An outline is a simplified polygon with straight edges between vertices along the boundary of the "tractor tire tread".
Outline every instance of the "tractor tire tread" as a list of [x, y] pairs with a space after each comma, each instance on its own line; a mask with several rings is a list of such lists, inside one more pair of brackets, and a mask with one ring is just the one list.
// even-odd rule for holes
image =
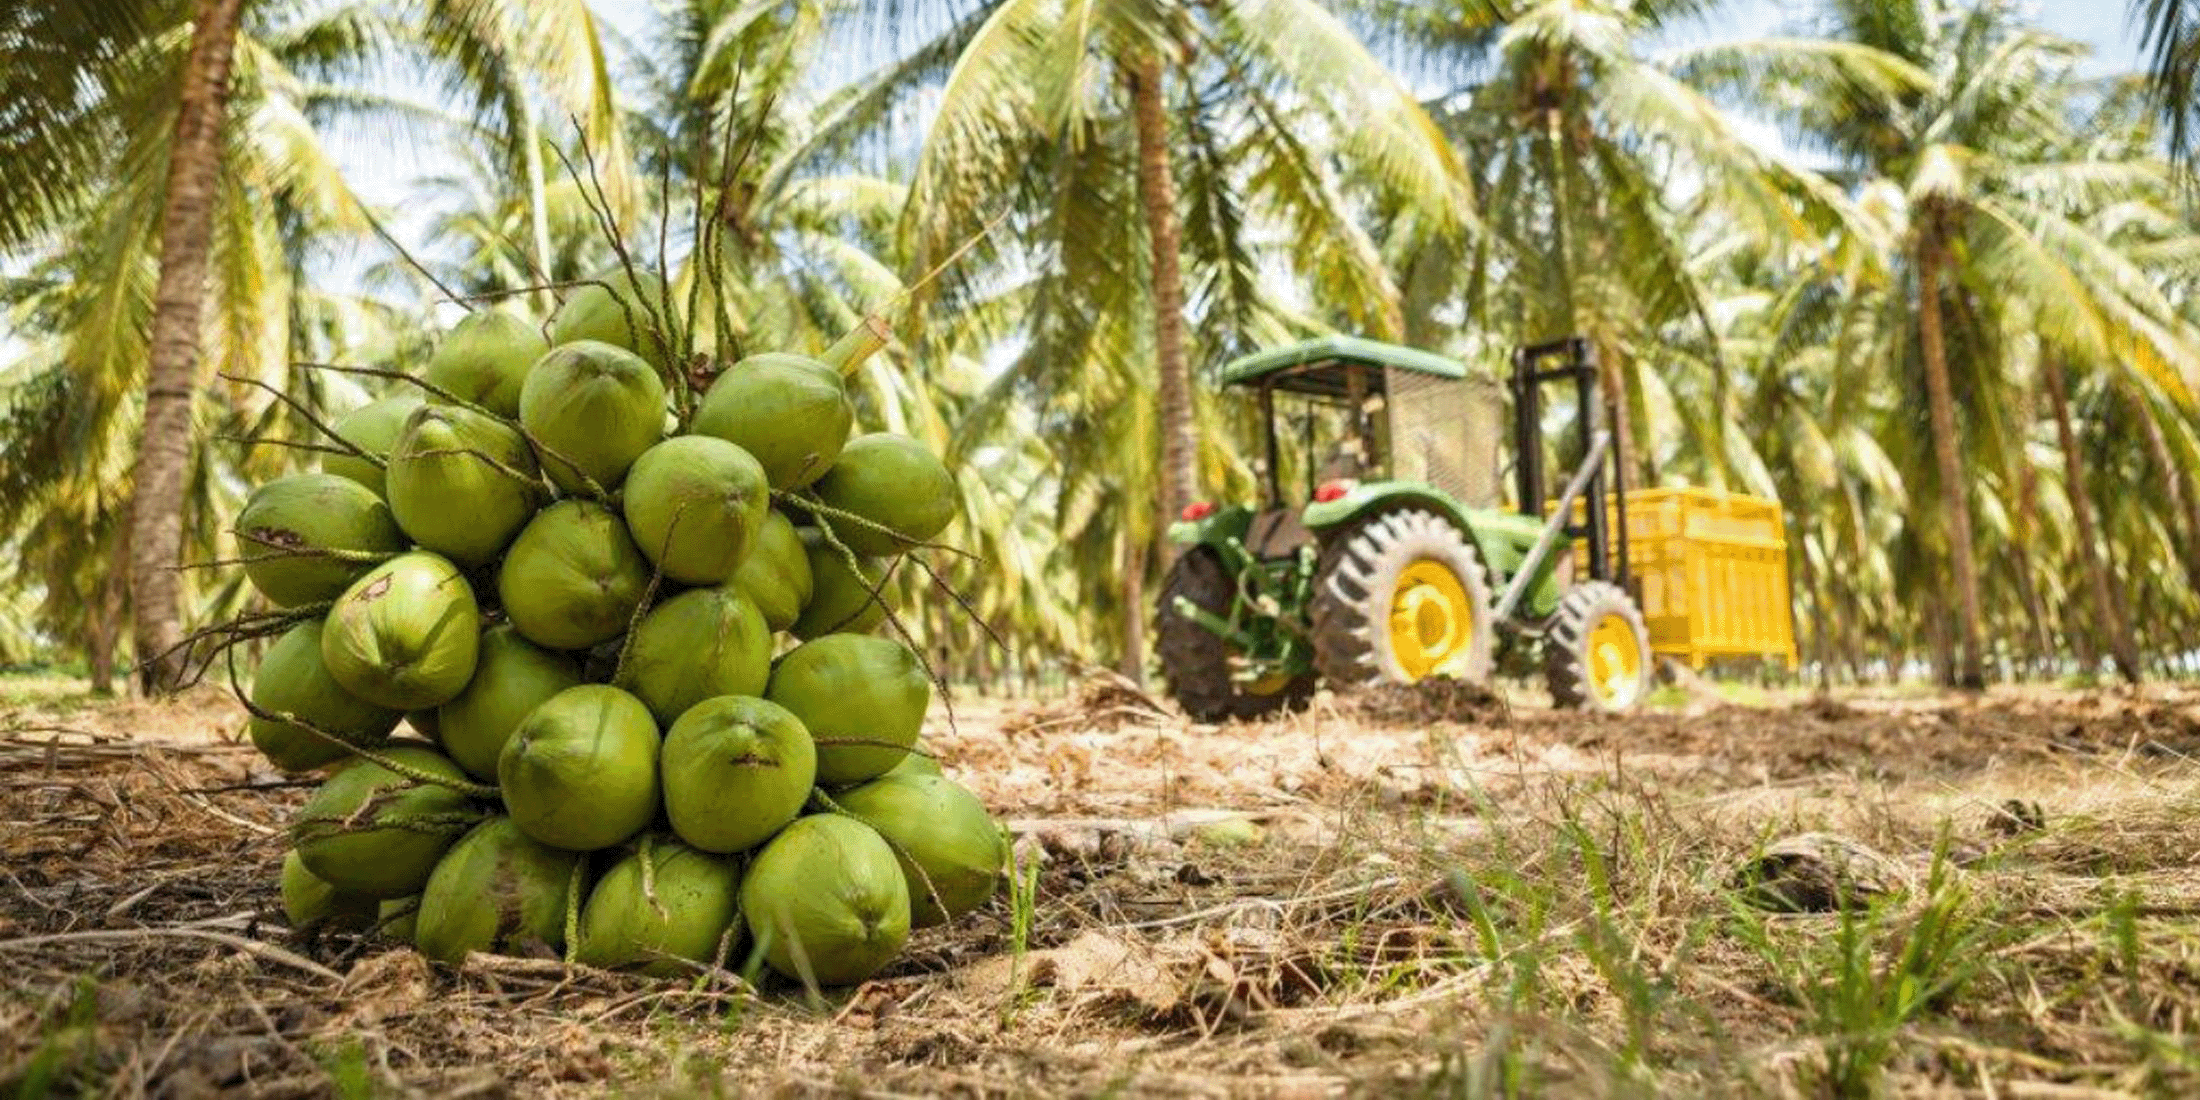
[[1237, 589], [1214, 550], [1196, 546], [1179, 556], [1164, 581], [1156, 614], [1155, 649], [1170, 696], [1196, 721], [1213, 722], [1264, 717], [1283, 710], [1303, 708], [1313, 694], [1314, 676], [1296, 677], [1284, 690], [1273, 694], [1256, 694], [1240, 690], [1232, 678], [1227, 643], [1198, 622], [1174, 610], [1180, 596], [1213, 615], [1226, 616]]
[[1617, 612], [1631, 624], [1638, 639], [1644, 640], [1644, 675], [1646, 683], [1654, 658], [1647, 646], [1648, 633], [1639, 606], [1625, 590], [1610, 582], [1590, 580], [1575, 585], [1564, 594], [1549, 621], [1543, 644], [1544, 677], [1555, 706], [1565, 709], [1609, 712], [1629, 709], [1641, 699], [1641, 691], [1624, 707], [1611, 707], [1592, 689], [1587, 640], [1596, 623], [1606, 615]]
[[1451, 566], [1477, 607], [1476, 637], [1466, 662], [1452, 674], [1471, 683], [1485, 683], [1490, 676], [1494, 643], [1487, 572], [1467, 535], [1435, 513], [1417, 509], [1399, 509], [1372, 517], [1331, 537], [1324, 545], [1310, 608], [1316, 667], [1325, 680], [1343, 689], [1405, 679], [1402, 671], [1384, 657], [1379, 631], [1387, 630], [1389, 593], [1384, 579], [1392, 581], [1412, 561], [1433, 557]]

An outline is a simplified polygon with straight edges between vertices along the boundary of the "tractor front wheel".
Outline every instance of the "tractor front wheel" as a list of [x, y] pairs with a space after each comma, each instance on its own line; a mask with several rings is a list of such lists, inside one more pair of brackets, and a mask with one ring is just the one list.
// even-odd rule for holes
[[1486, 569], [1463, 531], [1432, 512], [1408, 509], [1378, 515], [1330, 538], [1320, 562], [1311, 609], [1317, 669], [1338, 688], [1390, 682], [1410, 683], [1439, 673], [1478, 685], [1490, 678], [1495, 635]]
[[1259, 718], [1288, 708], [1302, 708], [1311, 697], [1315, 683], [1312, 676], [1281, 677], [1269, 683], [1240, 683], [1233, 677], [1232, 644], [1177, 607], [1179, 597], [1215, 618], [1228, 619], [1237, 596], [1237, 584], [1214, 549], [1196, 546], [1182, 554], [1168, 572], [1160, 595], [1155, 646], [1170, 694], [1193, 719], [1204, 722]]
[[1648, 692], [1654, 670], [1654, 658], [1640, 609], [1625, 590], [1604, 581], [1589, 581], [1576, 585], [1565, 594], [1551, 619], [1544, 641], [1545, 679], [1555, 703], [1560, 707], [1612, 713], [1628, 711], [1637, 706]]

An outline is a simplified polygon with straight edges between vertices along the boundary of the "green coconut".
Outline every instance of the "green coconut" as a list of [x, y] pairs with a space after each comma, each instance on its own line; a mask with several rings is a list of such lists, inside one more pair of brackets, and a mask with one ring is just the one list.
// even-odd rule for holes
[[592, 851], [619, 845], [647, 827], [658, 814], [659, 731], [646, 706], [630, 694], [608, 685], [588, 684], [567, 689], [537, 707], [521, 723], [499, 757], [498, 780], [508, 812], [523, 832], [542, 843], [572, 851]]
[[816, 750], [807, 731], [792, 713], [764, 699], [725, 695], [699, 703], [683, 714], [666, 735], [660, 765], [667, 816], [674, 832], [687, 843], [708, 852], [729, 853], [747, 851], [797, 818], [816, 778]]
[[414, 552], [397, 557], [362, 576], [334, 603], [321, 638], [322, 655], [330, 674], [351, 693], [370, 702], [402, 711], [438, 706], [459, 694], [473, 676], [478, 656], [480, 613], [473, 592], [453, 562], [432, 553]]
[[936, 756], [932, 755], [921, 738], [900, 762], [883, 774], [880, 779], [902, 776], [938, 776], [945, 774]]
[[790, 490], [806, 486], [823, 476], [841, 454], [852, 429], [854, 414], [840, 375], [826, 365], [804, 356], [776, 353], [751, 356], [732, 365], [713, 382], [696, 412], [692, 430], [737, 444], [759, 461], [773, 489]]
[[426, 882], [415, 917], [415, 945], [428, 957], [456, 966], [474, 951], [519, 955], [562, 951], [569, 894], [575, 887], [582, 856], [540, 844], [522, 833], [509, 817], [494, 816], [477, 825], [449, 849]]
[[650, 585], [652, 570], [616, 512], [592, 500], [565, 500], [545, 508], [522, 531], [503, 561], [498, 577], [498, 595], [511, 624], [527, 640], [552, 649], [585, 649], [625, 634]]
[[760, 850], [744, 878], [740, 897], [744, 919], [768, 966], [783, 976], [820, 985], [847, 985], [866, 979], [890, 962], [906, 942], [910, 927], [910, 900], [904, 877], [892, 849], [876, 831], [854, 819], [836, 814], [820, 814], [797, 819]]
[[873, 636], [834, 634], [801, 644], [782, 658], [773, 673], [765, 696], [795, 714], [818, 746], [818, 783], [829, 786], [852, 784], [877, 777], [900, 763], [917, 739], [931, 696], [932, 684], [914, 653], [898, 642]]
[[520, 395], [520, 421], [538, 448], [542, 468], [568, 494], [586, 491], [590, 481], [603, 492], [617, 487], [635, 460], [663, 438], [666, 416], [666, 391], [657, 370], [633, 353], [596, 340], [561, 345], [540, 359], [528, 373]]
[[342, 892], [307, 869], [297, 851], [293, 848], [284, 858], [280, 879], [280, 893], [287, 922], [294, 931], [304, 932], [324, 927], [339, 928], [365, 928], [374, 924], [379, 903], [374, 899]]
[[[403, 392], [382, 397], [351, 411], [333, 422], [337, 436], [380, 459], [386, 461], [403, 430], [408, 417], [425, 403], [417, 393]], [[323, 472], [354, 480], [382, 496], [385, 492], [385, 471], [382, 465], [348, 454], [325, 454], [320, 463]]]
[[434, 405], [414, 411], [392, 452], [387, 473], [387, 494], [393, 516], [402, 530], [419, 546], [471, 567], [491, 562], [534, 514], [540, 500], [535, 457], [519, 433], [504, 423], [459, 407]]
[[630, 532], [645, 555], [670, 579], [688, 585], [715, 585], [730, 579], [749, 554], [770, 511], [770, 492], [761, 466], [739, 446], [709, 436], [691, 435], [672, 438], [656, 444], [635, 461], [623, 489], [623, 510]]
[[435, 711], [442, 733], [440, 741], [446, 753], [475, 777], [494, 783], [502, 750], [521, 721], [541, 703], [582, 682], [579, 668], [570, 656], [537, 647], [507, 624], [483, 632], [475, 674], [464, 690]]
[[613, 969], [634, 969], [664, 978], [693, 972], [678, 960], [709, 964], [719, 959], [722, 944], [731, 952], [727, 934], [738, 919], [739, 868], [733, 860], [697, 850], [676, 841], [644, 837], [637, 849], [606, 870], [588, 897], [580, 917], [575, 957], [582, 964]]
[[772, 632], [750, 599], [727, 587], [692, 589], [651, 610], [634, 632], [619, 684], [643, 700], [660, 724], [669, 726], [691, 707], [707, 699], [727, 695], [761, 696], [771, 675]]
[[415, 939], [417, 928], [417, 917], [420, 901], [419, 896], [413, 895], [400, 898], [386, 899], [380, 902], [375, 914], [374, 930], [393, 940], [409, 943]]
[[234, 529], [246, 574], [256, 589], [278, 606], [289, 607], [332, 600], [378, 561], [406, 550], [408, 542], [380, 496], [354, 480], [328, 473], [302, 473], [279, 478], [257, 488], [237, 517]]
[[256, 671], [250, 699], [256, 709], [270, 714], [287, 715], [295, 722], [255, 715], [247, 725], [251, 740], [276, 768], [288, 772], [309, 771], [352, 756], [345, 747], [306, 729], [300, 722], [358, 746], [371, 748], [385, 743], [401, 717], [399, 712], [353, 696], [330, 674], [322, 656], [323, 623], [316, 619], [291, 628], [267, 652]]
[[667, 363], [683, 326], [676, 310], [665, 307], [660, 279], [654, 272], [637, 269], [632, 279], [623, 268], [599, 275], [592, 283], [570, 290], [551, 320], [550, 343], [561, 346], [587, 340], [606, 343], [634, 353], [654, 363]]
[[442, 338], [422, 373], [424, 380], [461, 399], [504, 417], [517, 417], [521, 387], [530, 368], [551, 349], [549, 343], [532, 323], [500, 309], [483, 309], [466, 315]]
[[833, 796], [840, 809], [870, 825], [891, 843], [904, 873], [911, 899], [913, 927], [940, 925], [979, 906], [995, 894], [1005, 873], [1008, 852], [999, 829], [981, 801], [967, 789], [939, 775], [891, 774]]
[[939, 458], [910, 437], [889, 433], [872, 433], [850, 440], [832, 467], [814, 486], [815, 495], [823, 506], [860, 517], [866, 524], [820, 512], [818, 522], [829, 525], [842, 542], [859, 555], [882, 556], [907, 551], [913, 544], [929, 542], [947, 527], [959, 510], [959, 494], [951, 475]]
[[805, 547], [805, 558], [812, 577], [812, 592], [790, 629], [799, 638], [808, 640], [834, 633], [866, 634], [886, 619], [887, 608], [875, 591], [882, 591], [891, 566], [878, 558], [857, 558], [862, 570], [860, 574], [848, 564], [848, 559], [815, 528], [803, 528], [799, 536]]
[[[440, 783], [412, 778], [373, 761], [359, 760], [333, 774], [298, 811], [290, 831], [305, 867], [340, 891], [377, 900], [420, 892], [441, 855], [479, 817], [468, 795]], [[465, 781], [464, 772], [447, 758], [425, 747], [387, 746], [377, 754], [410, 770], [440, 779]]]
[[791, 520], [776, 510], [768, 510], [749, 551], [729, 583], [756, 604], [770, 629], [776, 632], [791, 628], [813, 596], [813, 575], [807, 551]]

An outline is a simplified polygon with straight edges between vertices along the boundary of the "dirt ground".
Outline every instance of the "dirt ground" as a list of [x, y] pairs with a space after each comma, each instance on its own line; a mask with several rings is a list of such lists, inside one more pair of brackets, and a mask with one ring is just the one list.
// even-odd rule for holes
[[2200, 690], [2157, 687], [2138, 694], [2009, 690], [1978, 698], [1844, 698], [1748, 707], [1710, 702], [1603, 720], [1430, 692], [1336, 701], [1272, 724], [1195, 727], [1117, 686], [1094, 682], [1074, 698], [1041, 704], [965, 703], [928, 731], [940, 757], [1011, 825], [1028, 885], [947, 929], [922, 932], [886, 975], [820, 1003], [786, 988], [749, 989], [726, 973], [673, 984], [532, 960], [477, 959], [452, 972], [371, 936], [294, 937], [283, 925], [275, 884], [287, 812], [305, 797], [236, 741], [243, 717], [219, 695], [95, 706], [37, 692], [0, 700], [0, 1090], [22, 1095], [290, 1096], [671, 1095], [1025, 1096], [1948, 1095], [2063, 1097], [2200, 1095]]

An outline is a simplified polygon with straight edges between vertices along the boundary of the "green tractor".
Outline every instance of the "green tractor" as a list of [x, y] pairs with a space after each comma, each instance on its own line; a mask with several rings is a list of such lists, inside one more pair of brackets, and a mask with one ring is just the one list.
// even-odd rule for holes
[[[1168, 533], [1181, 547], [1158, 601], [1157, 648], [1171, 695], [1199, 721], [1256, 717], [1304, 704], [1320, 680], [1340, 690], [1444, 676], [1479, 685], [1493, 677], [1501, 644], [1514, 661], [1535, 658], [1558, 705], [1600, 711], [1628, 711], [1644, 698], [1654, 665], [1650, 639], [1629, 584], [1625, 510], [1603, 506], [1623, 494], [1623, 474], [1610, 431], [1599, 424], [1596, 370], [1590, 346], [1578, 337], [1518, 350], [1513, 355], [1511, 451], [1515, 511], [1499, 504], [1501, 406], [1495, 383], [1442, 356], [1358, 338], [1332, 336], [1250, 355], [1224, 367], [1222, 383], [1253, 390], [1265, 428], [1264, 501], [1255, 505], [1194, 503]], [[1579, 458], [1562, 493], [1545, 509], [1544, 389], [1570, 383], [1575, 404], [1569, 442]], [[1304, 496], [1285, 494], [1287, 466], [1305, 486]], [[1285, 428], [1293, 429], [1296, 454], [1284, 454]]]

